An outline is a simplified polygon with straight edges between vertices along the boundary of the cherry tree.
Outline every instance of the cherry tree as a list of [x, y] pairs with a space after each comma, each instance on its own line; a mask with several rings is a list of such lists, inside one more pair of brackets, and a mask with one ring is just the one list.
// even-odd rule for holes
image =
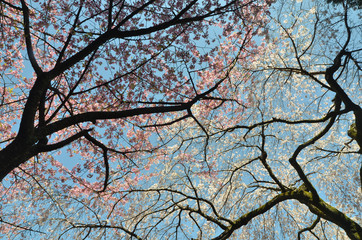
[[[129, 190], [133, 184], [142, 185], [157, 174], [154, 165], [158, 160], [153, 156], [161, 155], [167, 142], [157, 140], [166, 126], [189, 119], [198, 122], [191, 108], [199, 102], [218, 105], [221, 98], [211, 97], [212, 92], [224, 94], [233, 87], [228, 78], [238, 60], [251, 61], [259, 49], [254, 38], [262, 33], [260, 29], [265, 26], [267, 9], [272, 1], [224, 1], [220, 3], [212, 1], [113, 1], [50, 1], [0, 0], [1, 46], [1, 136], [0, 167], [1, 190], [0, 227], [2, 236], [21, 238], [34, 235], [47, 239], [68, 234], [80, 237], [85, 234], [94, 237], [80, 222], [93, 218], [87, 212], [79, 209], [80, 204], [95, 213], [104, 226], [103, 219], [115, 199], [124, 206], [125, 211], [140, 207], [141, 202], [131, 205], [136, 199], [120, 192]], [[132, 227], [120, 222], [118, 227], [112, 227], [114, 234], [139, 235]], [[238, 95], [225, 101], [237, 101]], [[103, 211], [97, 204], [106, 204]], [[80, 231], [68, 231], [70, 226]], [[73, 215], [82, 212], [78, 218]], [[237, 111], [243, 109], [241, 104]], [[148, 235], [146, 231], [140, 235]]]
[[[278, 1], [272, 6], [270, 22], [266, 27], [265, 44], [250, 63], [239, 61], [228, 79], [236, 89], [229, 89], [226, 95], [211, 93], [212, 98], [220, 98], [218, 105], [202, 102], [191, 107], [196, 119], [189, 119], [169, 126], [162, 136], [169, 144], [157, 169], [158, 177], [149, 188], [135, 186], [126, 193], [146, 200], [143, 208], [137, 210], [134, 220], [153, 236], [153, 229], [182, 238], [217, 239], [362, 239], [361, 155], [361, 125], [362, 121], [360, 73], [361, 69], [361, 40], [360, 12], [347, 6], [322, 5], [312, 1], [304, 2]], [[228, 101], [236, 90], [242, 92], [239, 98], [245, 103]], [[244, 107], [240, 113], [237, 108], [240, 104]]]
[[[350, 7], [355, 7], [362, 8], [362, 1], [360, 0], [348, 0], [347, 3], [349, 6]], [[344, 4], [345, 2], [342, 0], [327, 0], [328, 3], [340, 4]]]
[[55, 239], [231, 239], [361, 239], [361, 189], [360, 166], [362, 121], [359, 77], [361, 44], [359, 12], [347, 6], [322, 5], [314, 2], [278, 1], [271, 6], [269, 1], [225, 1], [221, 3], [210, 1], [94, 1], [30, 2], [1, 0], [2, 48], [1, 58], [2, 84], [2, 148], [0, 152], [1, 178], [0, 236], [12, 239], [34, 238]]

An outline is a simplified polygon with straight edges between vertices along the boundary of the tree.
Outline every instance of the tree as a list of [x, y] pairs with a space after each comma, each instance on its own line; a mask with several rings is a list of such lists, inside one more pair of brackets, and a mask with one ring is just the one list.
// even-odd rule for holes
[[[350, 0], [346, 2], [348, 3], [348, 5], [352, 7], [356, 7], [361, 8], [362, 6], [362, 1], [360, 0]], [[341, 4], [342, 4], [346, 1], [338, 0], [327, 0], [328, 3]]]
[[[3, 33], [7, 40], [2, 46], [6, 51], [2, 58], [3, 81], [2, 122], [3, 148], [0, 153], [2, 183], [1, 234], [13, 239], [25, 236], [64, 239], [72, 238], [192, 239], [249, 239], [342, 238], [361, 239], [361, 187], [359, 179], [362, 117], [360, 104], [360, 27], [353, 16], [359, 13], [347, 7], [320, 6], [312, 2], [278, 1], [267, 15], [270, 2], [226, 2], [224, 6], [197, 2], [105, 2], [91, 4], [87, 1], [72, 5], [65, 2], [41, 4], [17, 3], [1, 1]], [[33, 77], [20, 77], [22, 45], [35, 72]], [[54, 151], [67, 146], [71, 163], [63, 156], [58, 158]], [[19, 126], [19, 131], [12, 133], [11, 124]]]
[[[9, 215], [5, 206], [1, 211], [2, 233], [35, 228], [27, 224], [29, 217], [21, 221], [19, 216], [31, 216], [37, 212], [45, 219], [47, 208], [52, 209], [57, 200], [52, 191], [67, 193], [75, 186], [84, 186], [90, 191], [105, 192], [108, 184], [118, 178], [123, 184], [128, 178], [135, 182], [139, 181], [139, 168], [152, 166], [152, 161], [141, 159], [164, 145], [151, 142], [157, 136], [157, 132], [143, 131], [141, 126], [145, 124], [158, 124], [168, 117], [175, 122], [192, 117], [191, 107], [199, 101], [214, 101], [208, 95], [221, 87], [228, 88], [227, 74], [235, 65], [235, 58], [250, 59], [257, 48], [252, 39], [258, 32], [258, 28], [264, 25], [264, 11], [271, 2], [265, 1], [255, 2], [226, 1], [222, 4], [211, 1], [111, 1], [16, 1], [1, 1], [1, 72], [2, 88], [1, 117], [2, 148], [0, 152], [0, 178], [2, 182], [3, 204], [21, 212]], [[41, 188], [33, 209], [23, 211], [10, 202], [16, 199], [20, 201], [22, 193], [30, 195]], [[69, 169], [53, 158], [54, 152], [69, 145], [69, 155], [79, 163]], [[199, 74], [211, 74], [204, 82], [195, 78]], [[233, 43], [221, 47], [217, 45], [227, 39]], [[177, 112], [184, 112], [188, 115], [179, 119]], [[238, 48], [238, 55], [231, 52]], [[88, 175], [82, 176], [84, 169]]]
[[[17, 82], [13, 87], [7, 87], [11, 79], [4, 82], [4, 95], [14, 93], [19, 99], [4, 101], [5, 111], [13, 112], [15, 108], [20, 110], [21, 118], [18, 132], [14, 135], [6, 136], [5, 140], [10, 142], [2, 151], [0, 157], [1, 171], [0, 176], [1, 180], [12, 170], [36, 155], [58, 149], [83, 137], [104, 150], [103, 146], [90, 136], [91, 126], [83, 123], [91, 122], [96, 125], [97, 120], [106, 120], [128, 118], [147, 114], [184, 111], [208, 94], [207, 89], [196, 97], [190, 95], [192, 79], [184, 80], [182, 73], [184, 67], [190, 67], [192, 72], [195, 66], [183, 66], [176, 63], [191, 59], [196, 65], [196, 43], [207, 37], [209, 25], [216, 23], [228, 15], [233, 19], [229, 24], [236, 24], [242, 17], [243, 6], [258, 7], [251, 4], [232, 1], [223, 5], [207, 3], [201, 5], [198, 1], [167, 3], [153, 1], [128, 3], [121, 1], [99, 2], [98, 4], [82, 1], [78, 3], [60, 3], [58, 8], [56, 3], [35, 3], [32, 7], [22, 0], [20, 6], [8, 1], [2, 1], [2, 11], [3, 39], [8, 40], [3, 44], [4, 52], [4, 74], [10, 74], [18, 79], [21, 66], [21, 48], [25, 48], [35, 76], [24, 80], [21, 87]], [[197, 64], [208, 63], [208, 59], [215, 55], [213, 48], [210, 52], [206, 49]], [[61, 137], [52, 143], [47, 143], [53, 133]], [[100, 69], [101, 64], [105, 65], [104, 70], [110, 69], [111, 77]], [[250, 36], [246, 35], [244, 40], [249, 42]], [[120, 126], [120, 131], [128, 126]], [[248, 33], [253, 34], [251, 28]], [[211, 19], [209, 24], [206, 19]], [[209, 91], [213, 91], [211, 85]], [[108, 125], [112, 123], [101, 123]]]

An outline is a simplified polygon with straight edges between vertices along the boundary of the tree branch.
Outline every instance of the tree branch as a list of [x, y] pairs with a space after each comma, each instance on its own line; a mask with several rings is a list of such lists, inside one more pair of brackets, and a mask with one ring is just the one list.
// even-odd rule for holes
[[43, 72], [39, 65], [38, 64], [34, 55], [31, 38], [29, 20], [29, 10], [25, 2], [25, 0], [21, 0], [23, 14], [24, 28], [24, 33], [26, 45], [27, 53], [32, 66], [35, 72], [38, 76], [42, 74]]

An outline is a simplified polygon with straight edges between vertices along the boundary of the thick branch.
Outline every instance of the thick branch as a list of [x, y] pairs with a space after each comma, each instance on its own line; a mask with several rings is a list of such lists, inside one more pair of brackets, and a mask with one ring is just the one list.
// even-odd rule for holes
[[68, 145], [78, 139], [84, 136], [90, 131], [93, 129], [88, 129], [77, 133], [66, 139], [62, 141], [52, 144], [45, 145], [39, 144], [36, 147], [35, 153], [43, 152], [47, 152], [56, 150]]
[[361, 108], [353, 102], [333, 77], [334, 73], [340, 68], [341, 64], [341, 60], [343, 56], [347, 54], [347, 53], [343, 48], [336, 57], [332, 66], [328, 68], [327, 69], [325, 75], [325, 79], [332, 89], [341, 99], [345, 105], [347, 109], [349, 109], [355, 111]]
[[294, 198], [293, 194], [294, 193], [289, 191], [280, 194], [276, 196], [272, 199], [260, 207], [245, 214], [234, 221], [234, 224], [230, 225], [227, 230], [226, 230], [221, 234], [215, 238], [212, 239], [214, 240], [225, 240], [229, 238], [232, 234], [235, 231], [241, 227], [246, 225], [247, 224], [254, 218], [268, 211], [279, 203], [286, 200]]
[[312, 212], [318, 216], [334, 223], [345, 230], [346, 234], [353, 240], [358, 240], [362, 239], [362, 228], [358, 224], [341, 212], [328, 204], [321, 199], [316, 203], [311, 193], [302, 189], [303, 188], [298, 188], [298, 189], [291, 191], [284, 192], [279, 194], [269, 201], [263, 205], [256, 209], [245, 214], [239, 218], [231, 225], [221, 234], [212, 240], [218, 240], [227, 239], [231, 236], [234, 231], [247, 224], [254, 218], [266, 212], [281, 202], [286, 200], [293, 199], [297, 200], [301, 203], [305, 204]]
[[77, 124], [85, 122], [95, 122], [98, 120], [116, 119], [120, 119], [134, 116], [150, 114], [159, 113], [176, 112], [185, 110], [191, 107], [192, 104], [188, 103], [184, 103], [177, 106], [163, 106], [153, 107], [139, 108], [120, 111], [110, 112], [97, 111], [95, 112], [87, 112], [65, 118], [58, 121], [50, 124], [43, 128], [39, 128], [36, 133], [37, 137], [46, 136], [71, 126]]

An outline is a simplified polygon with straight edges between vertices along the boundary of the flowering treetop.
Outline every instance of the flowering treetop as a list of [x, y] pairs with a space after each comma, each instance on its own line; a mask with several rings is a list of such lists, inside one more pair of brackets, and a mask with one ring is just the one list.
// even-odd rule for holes
[[[45, 239], [96, 239], [113, 237], [139, 239], [269, 239], [334, 238], [338, 236], [359, 240], [361, 234], [361, 202], [359, 173], [360, 139], [360, 83], [357, 76], [360, 70], [359, 24], [352, 16], [359, 13], [345, 5], [334, 7], [309, 1], [279, 1], [271, 5], [270, 1], [128, 1], [81, 1], [75, 2], [1, 1], [1, 21], [7, 41], [1, 46], [2, 90], [2, 148], [0, 152], [0, 175], [3, 180], [1, 187], [0, 236], [23, 238], [36, 235]], [[68, 154], [57, 155], [64, 147]]]

